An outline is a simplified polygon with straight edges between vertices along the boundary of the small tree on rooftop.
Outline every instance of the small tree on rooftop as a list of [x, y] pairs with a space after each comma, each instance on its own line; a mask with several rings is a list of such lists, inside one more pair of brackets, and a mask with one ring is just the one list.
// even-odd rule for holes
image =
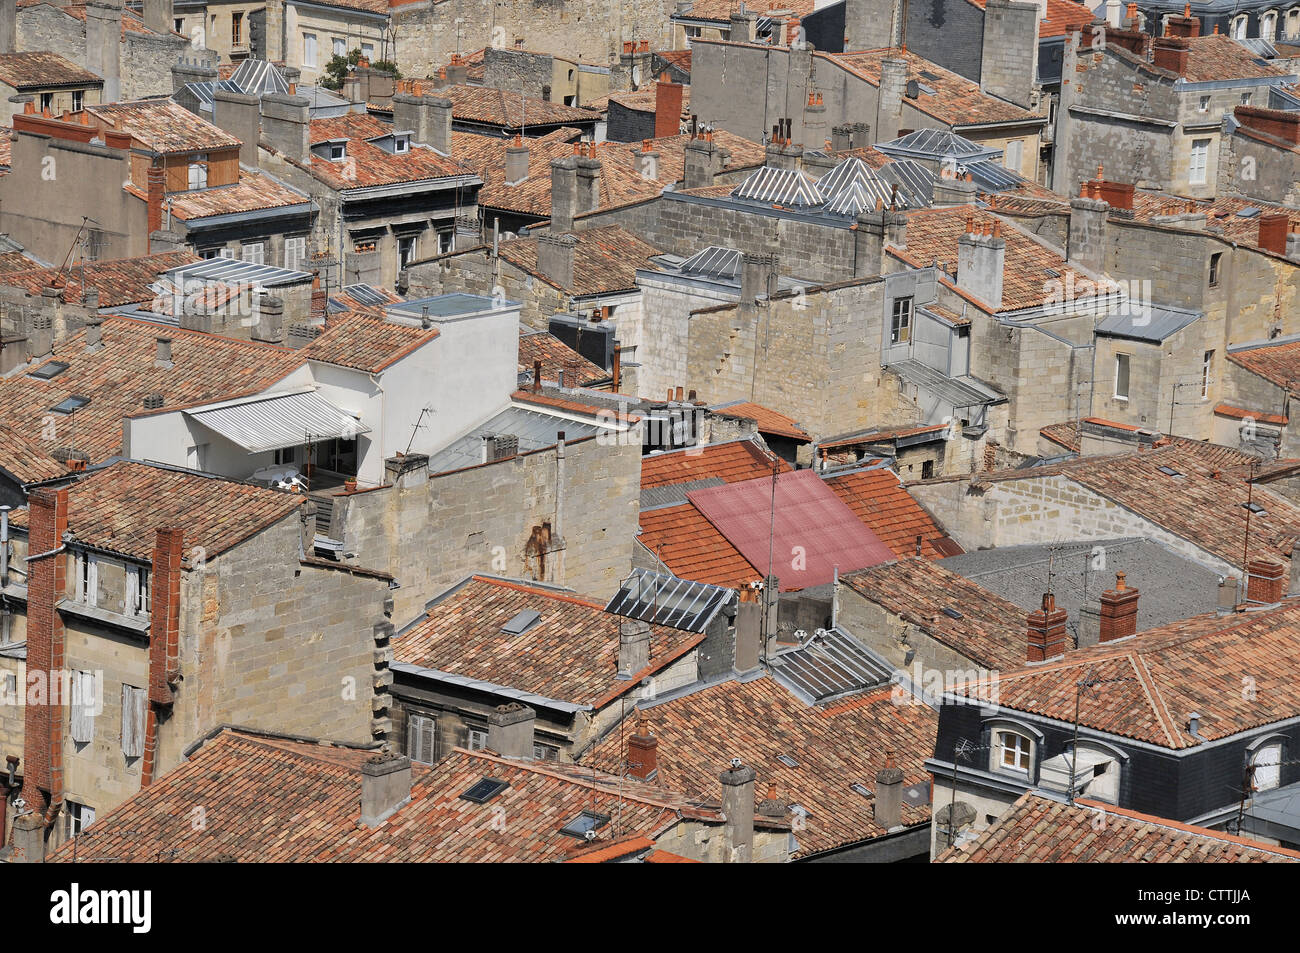
[[[320, 85], [331, 90], [341, 90], [346, 76], [351, 69], [359, 64], [363, 56], [361, 49], [356, 47], [345, 56], [335, 54], [325, 66], [325, 74], [320, 81]], [[396, 63], [387, 60], [371, 61], [370, 69], [389, 74], [396, 78], [400, 78]]]

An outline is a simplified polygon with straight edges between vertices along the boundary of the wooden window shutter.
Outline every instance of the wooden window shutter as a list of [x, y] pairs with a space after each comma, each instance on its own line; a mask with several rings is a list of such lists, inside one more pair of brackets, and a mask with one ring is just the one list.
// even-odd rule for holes
[[436, 719], [425, 715], [412, 714], [408, 716], [408, 756], [414, 761], [427, 764], [435, 764], [437, 752]]
[[93, 673], [78, 671], [72, 673], [71, 696], [69, 703], [71, 716], [70, 733], [74, 742], [87, 743], [93, 740], [95, 697], [95, 682]]
[[135, 758], [143, 756], [144, 740], [145, 709], [147, 694], [145, 689], [127, 685], [122, 686], [122, 750], [125, 757]]

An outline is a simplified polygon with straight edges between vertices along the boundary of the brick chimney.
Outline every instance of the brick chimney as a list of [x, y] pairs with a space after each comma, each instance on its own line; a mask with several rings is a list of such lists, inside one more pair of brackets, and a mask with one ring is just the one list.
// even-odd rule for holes
[[634, 734], [629, 738], [627, 754], [628, 776], [643, 781], [652, 781], [658, 776], [657, 753], [658, 740], [651, 731], [646, 717], [642, 714]]
[[1191, 15], [1190, 4], [1185, 4], [1184, 11], [1181, 16], [1171, 16], [1166, 23], [1166, 35], [1174, 37], [1194, 38], [1200, 35], [1200, 19]]
[[1247, 565], [1248, 578], [1247, 600], [1256, 603], [1273, 604], [1281, 601], [1287, 583], [1285, 567], [1279, 562], [1269, 559], [1250, 559]]
[[873, 804], [873, 819], [881, 826], [889, 830], [901, 825], [901, 812], [904, 772], [895, 765], [895, 754], [893, 750], [887, 751], [885, 767], [877, 773], [875, 798]]
[[1179, 37], [1166, 36], [1154, 38], [1152, 49], [1152, 61], [1154, 65], [1171, 71], [1181, 75], [1187, 71], [1190, 49], [1189, 41], [1185, 38]]
[[1028, 635], [1027, 661], [1033, 663], [1053, 660], [1064, 655], [1067, 641], [1066, 626], [1067, 613], [1056, 606], [1054, 594], [1046, 592], [1042, 599], [1041, 609], [1029, 615], [1027, 619]]
[[[68, 489], [39, 488], [29, 495], [29, 533], [26, 677], [44, 679], [47, 689], [40, 701], [34, 701], [24, 706], [24, 774], [22, 796], [31, 811], [38, 816], [61, 801], [63, 792], [63, 735], [66, 723], [62, 675], [65, 664], [65, 635], [62, 617], [55, 605], [64, 597], [66, 586], [66, 555], [54, 552], [62, 545], [68, 526]], [[56, 685], [61, 689], [57, 692], [48, 689]]]
[[619, 624], [618, 678], [631, 679], [649, 664], [651, 633], [649, 623], [642, 620], [626, 620]]
[[161, 230], [162, 224], [162, 209], [165, 192], [165, 171], [161, 164], [148, 166], [146, 172], [147, 206], [147, 226], [150, 234]]
[[1003, 292], [1003, 280], [1005, 264], [1005, 241], [1001, 236], [1001, 223], [996, 221], [992, 224], [975, 225], [968, 219], [966, 232], [959, 238], [957, 283], [958, 287], [996, 309], [1001, 307]]
[[152, 556], [150, 588], [151, 605], [149, 647], [149, 699], [155, 705], [169, 705], [173, 700], [172, 686], [178, 674], [179, 630], [184, 533], [181, 528], [157, 528], [155, 532], [155, 542]]
[[1290, 230], [1290, 218], [1288, 213], [1274, 213], [1260, 216], [1259, 223], [1258, 243], [1259, 247], [1285, 257], [1287, 250], [1287, 236]]
[[360, 812], [361, 823], [368, 827], [377, 827], [411, 801], [412, 768], [409, 756], [388, 754], [371, 757], [362, 766], [362, 784]]
[[1134, 635], [1137, 631], [1137, 617], [1139, 590], [1126, 586], [1126, 573], [1117, 572], [1115, 589], [1103, 592], [1100, 598], [1101, 608], [1100, 615], [1099, 642], [1108, 642]]
[[529, 176], [529, 147], [524, 143], [521, 134], [516, 134], [512, 145], [508, 146], [505, 153], [505, 186], [511, 186], [516, 185], [526, 180]]
[[683, 98], [683, 85], [669, 81], [666, 73], [656, 82], [656, 95], [654, 137], [659, 138], [679, 135], [681, 131], [681, 118]]
[[532, 760], [536, 712], [531, 708], [517, 702], [511, 702], [497, 707], [488, 717], [488, 732], [487, 747], [503, 757]]
[[753, 856], [755, 794], [756, 772], [738, 759], [732, 759], [732, 766], [721, 774], [722, 796], [722, 809], [725, 819], [723, 850], [723, 863], [752, 862]]

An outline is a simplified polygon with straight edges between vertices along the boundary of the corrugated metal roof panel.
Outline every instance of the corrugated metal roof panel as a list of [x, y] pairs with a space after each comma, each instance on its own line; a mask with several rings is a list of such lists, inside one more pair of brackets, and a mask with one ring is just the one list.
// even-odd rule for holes
[[228, 284], [241, 286], [248, 285], [270, 287], [307, 281], [312, 278], [309, 273], [249, 262], [233, 258], [216, 257], [171, 269], [164, 274], [178, 287], [185, 287], [184, 281], [195, 279], [203, 281], [224, 282]]
[[301, 393], [274, 395], [206, 410], [187, 411], [186, 415], [250, 452], [261, 452], [295, 446], [330, 438], [351, 439], [370, 430], [354, 416], [334, 406], [313, 390]]
[[687, 499], [757, 568], [771, 567], [784, 591], [821, 585], [833, 580], [836, 570], [843, 573], [893, 560], [893, 553], [811, 469], [781, 473], [777, 478], [774, 506], [772, 478], [766, 477], [690, 492]]
[[718, 610], [732, 598], [733, 594], [729, 589], [684, 579], [668, 574], [637, 568], [624, 581], [604, 610], [610, 613], [696, 633], [703, 632]]
[[429, 466], [430, 473], [439, 473], [483, 464], [483, 441], [486, 436], [509, 435], [518, 437], [518, 452], [523, 453], [555, 445], [557, 431], [564, 430], [567, 439], [572, 441], [599, 433], [600, 429], [596, 426], [566, 418], [562, 419], [551, 415], [511, 406], [472, 431], [449, 444], [430, 457]]

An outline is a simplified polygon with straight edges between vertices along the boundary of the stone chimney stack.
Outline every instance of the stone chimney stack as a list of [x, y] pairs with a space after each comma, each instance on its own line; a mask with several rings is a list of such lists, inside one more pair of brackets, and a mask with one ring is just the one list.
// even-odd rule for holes
[[1139, 590], [1126, 586], [1126, 573], [1117, 572], [1115, 588], [1102, 593], [1100, 600], [1100, 613], [1099, 642], [1108, 642], [1134, 635], [1137, 631], [1137, 618]]
[[121, 62], [120, 58], [122, 15], [122, 0], [115, 3], [91, 1], [85, 7], [87, 69], [103, 78], [104, 82], [100, 101], [107, 103], [118, 102], [121, 98]]
[[10, 53], [16, 51], [16, 25], [17, 5], [16, 0], [0, 0], [0, 53]]
[[265, 294], [260, 297], [256, 305], [257, 309], [256, 322], [252, 335], [252, 340], [274, 344], [283, 344], [285, 337], [283, 316], [284, 308], [282, 298]]
[[552, 160], [551, 213], [550, 228], [553, 233], [560, 233], [572, 231], [577, 197], [577, 187], [578, 157], [574, 155]]
[[742, 257], [741, 287], [740, 294], [742, 305], [751, 305], [760, 297], [770, 296], [776, 289], [778, 256], [774, 254], [757, 254], [745, 253]]
[[894, 752], [891, 750], [887, 752], [885, 767], [877, 773], [875, 797], [873, 804], [873, 819], [882, 827], [891, 830], [901, 825], [902, 792], [904, 776], [903, 771], [895, 765]]
[[650, 650], [651, 632], [649, 623], [642, 620], [627, 620], [620, 623], [619, 634], [618, 677], [622, 679], [630, 679], [646, 668], [650, 660]]
[[877, 125], [879, 141], [889, 141], [898, 137], [902, 118], [902, 107], [906, 91], [908, 69], [906, 60], [900, 57], [890, 57], [882, 60]]
[[165, 369], [169, 369], [174, 366], [172, 358], [172, 339], [164, 336], [160, 336], [156, 338], [156, 352], [155, 367]]
[[516, 701], [499, 706], [489, 715], [487, 747], [503, 757], [532, 760], [536, 711]]
[[260, 97], [227, 90], [216, 90], [213, 95], [213, 124], [240, 139], [239, 161], [242, 165], [257, 169], [259, 162], [258, 141], [260, 137]]
[[261, 133], [275, 149], [296, 160], [306, 162], [310, 157], [309, 136], [310, 102], [307, 98], [288, 94], [266, 94], [261, 97]]
[[361, 823], [368, 827], [377, 827], [411, 801], [412, 768], [410, 759], [403, 755], [390, 755], [373, 756], [362, 765]]
[[505, 186], [512, 186], [524, 182], [529, 176], [529, 160], [530, 156], [529, 147], [524, 143], [521, 135], [516, 134], [513, 144], [506, 149], [505, 172]]
[[575, 255], [577, 240], [570, 232], [559, 234], [540, 234], [538, 240], [538, 269], [545, 275], [552, 279], [564, 289], [573, 288]]
[[720, 777], [722, 788], [722, 810], [725, 818], [723, 863], [744, 863], [752, 861], [754, 840], [755, 787], [756, 772], [738, 759], [733, 759], [730, 768], [722, 773]]
[[966, 233], [959, 238], [957, 283], [960, 288], [996, 309], [1001, 307], [1003, 294], [1003, 281], [1005, 262], [1005, 241], [1001, 236], [1001, 224], [998, 220], [989, 225], [974, 226], [969, 218]]
[[685, 145], [684, 164], [684, 189], [700, 188], [714, 185], [716, 176], [725, 164], [723, 151], [714, 143], [712, 129], [710, 128], [689, 139]]
[[1028, 638], [1027, 661], [1033, 663], [1053, 660], [1064, 656], [1067, 641], [1066, 624], [1067, 612], [1056, 607], [1054, 594], [1048, 593], [1043, 596], [1041, 609], [1029, 615], [1027, 620]]

